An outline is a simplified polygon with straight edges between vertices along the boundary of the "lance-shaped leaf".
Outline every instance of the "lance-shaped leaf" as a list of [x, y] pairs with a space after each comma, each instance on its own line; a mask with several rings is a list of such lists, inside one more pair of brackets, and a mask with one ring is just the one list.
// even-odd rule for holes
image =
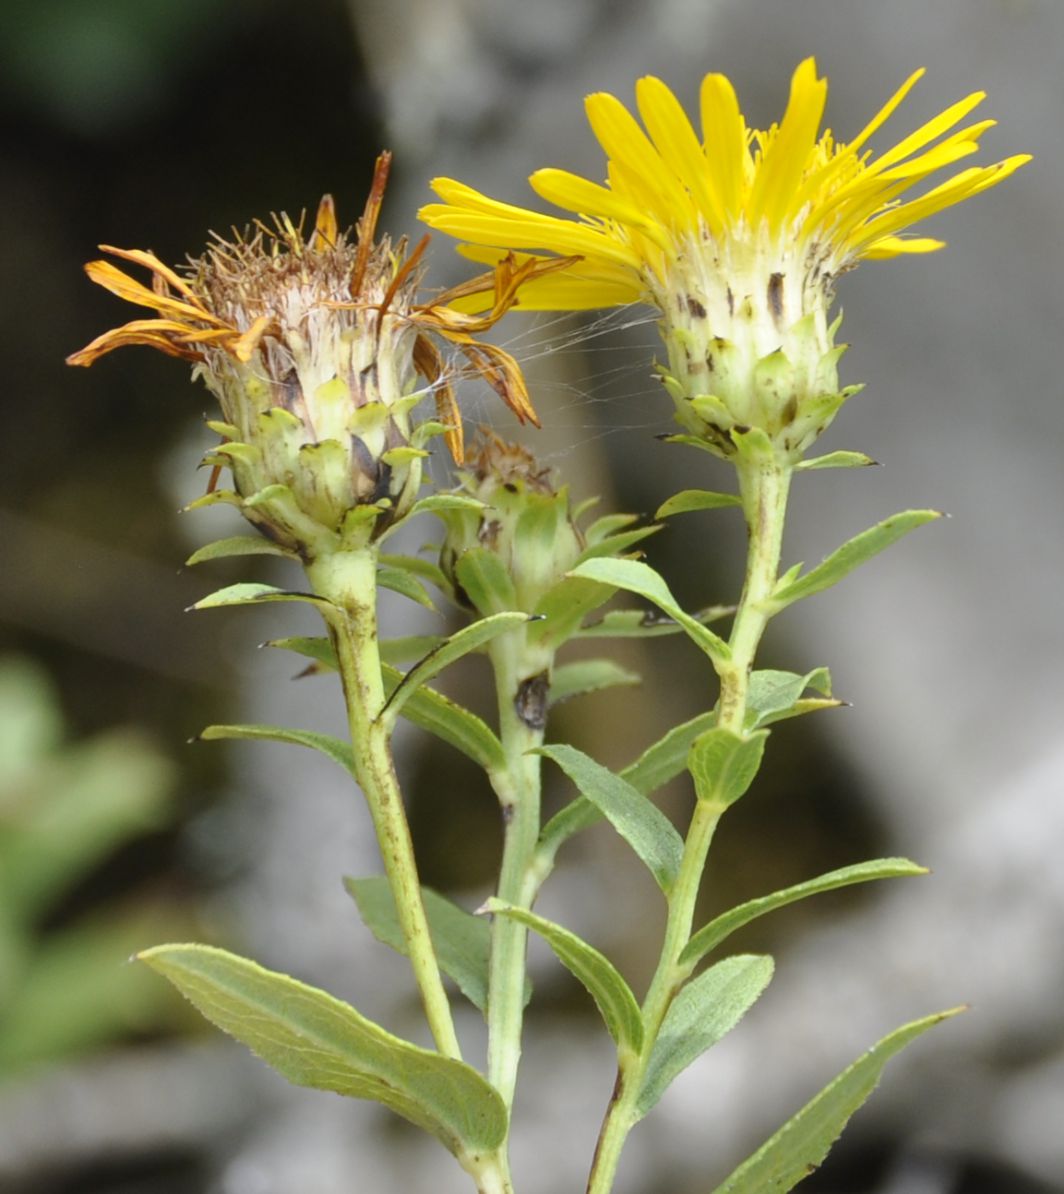
[[831, 1082], [721, 1184], [713, 1194], [763, 1194], [766, 1190], [785, 1194], [819, 1166], [853, 1114], [875, 1089], [887, 1061], [924, 1032], [964, 1009], [954, 1008], [907, 1024], [884, 1038]]
[[876, 466], [879, 462], [863, 453], [849, 450], [839, 450], [817, 457], [810, 458], [800, 461], [795, 467], [795, 471], [806, 471], [837, 468], [850, 468]]
[[742, 507], [742, 500], [738, 495], [726, 493], [692, 489], [687, 489], [676, 494], [661, 505], [655, 514], [655, 518], [663, 518], [683, 513], [722, 508]]
[[437, 513], [466, 510], [471, 511], [480, 511], [485, 509], [485, 503], [471, 496], [456, 494], [432, 494], [417, 501], [409, 512], [408, 517], [423, 513]]
[[[484, 1014], [487, 1008], [490, 950], [490, 926], [487, 921], [466, 911], [432, 889], [422, 888], [422, 895], [432, 945], [441, 969], [454, 981], [465, 996]], [[406, 939], [399, 922], [391, 887], [385, 876], [361, 879], [344, 878], [344, 886], [355, 902], [363, 921], [377, 939], [401, 954], [407, 954]]]
[[703, 734], [692, 744], [688, 757], [688, 766], [693, 778], [698, 800], [722, 812], [743, 795], [749, 788], [760, 766], [768, 730], [759, 730], [743, 737], [724, 727], [714, 727]]
[[535, 612], [541, 619], [528, 629], [529, 644], [545, 649], [556, 649], [579, 632], [583, 618], [609, 600], [615, 592], [614, 588], [595, 582], [567, 576], [553, 586], [537, 603]]
[[[593, 521], [584, 534], [585, 541], [589, 544], [596, 544], [637, 522], [640, 516], [635, 514], [618, 513], [603, 516]], [[573, 513], [574, 519], [579, 517], [586, 503], [582, 503]]]
[[267, 555], [278, 556], [290, 559], [299, 559], [298, 553], [259, 535], [241, 535], [221, 539], [201, 547], [186, 560], [186, 564], [191, 566], [208, 561], [239, 556]]
[[398, 593], [435, 612], [435, 605], [429, 593], [419, 579], [403, 568], [393, 567], [380, 567], [377, 572], [377, 582], [382, 587]]
[[193, 604], [189, 609], [198, 610], [277, 602], [305, 602], [316, 606], [326, 618], [336, 617], [341, 612], [331, 602], [314, 594], [284, 590], [270, 585], [254, 583], [239, 583], [217, 590]]
[[171, 981], [211, 1022], [240, 1041], [294, 1084], [377, 1101], [434, 1135], [459, 1158], [496, 1149], [505, 1137], [508, 1116], [500, 1096], [473, 1068], [397, 1038], [331, 995], [220, 949], [194, 945], [164, 945], [138, 954], [138, 958]]
[[743, 903], [716, 917], [694, 935], [680, 955], [679, 964], [692, 970], [700, 960], [741, 927], [773, 911], [814, 895], [869, 881], [927, 874], [927, 869], [905, 858], [884, 858], [840, 868], [795, 885]]
[[[443, 635], [424, 634], [404, 636], [381, 640], [379, 644], [381, 658], [386, 663], [394, 665], [419, 660], [446, 641]], [[336, 671], [338, 667], [335, 651], [329, 639], [321, 636], [296, 636], [266, 641], [262, 646], [289, 650], [311, 659], [320, 665], [320, 670]]]
[[401, 570], [431, 582], [443, 593], [450, 594], [451, 586], [446, 576], [437, 563], [418, 556], [386, 554], [382, 554], [379, 559], [382, 566]]
[[517, 602], [516, 590], [508, 571], [498, 555], [486, 548], [473, 548], [464, 552], [457, 561], [454, 568], [457, 581], [465, 595], [481, 615], [487, 616], [515, 609]]
[[483, 911], [508, 917], [524, 925], [544, 938], [562, 963], [582, 984], [592, 997], [619, 1051], [639, 1052], [643, 1042], [643, 1022], [639, 1006], [628, 984], [605, 955], [572, 932], [549, 920], [493, 897], [484, 904]]
[[572, 576], [590, 580], [635, 593], [650, 601], [681, 626], [691, 639], [716, 662], [726, 662], [730, 657], [728, 646], [722, 639], [679, 606], [665, 582], [655, 570], [642, 562], [624, 559], [594, 559], [586, 561], [571, 572]]
[[942, 517], [941, 512], [930, 510], [913, 510], [899, 513], [851, 539], [806, 574], [793, 579], [784, 578], [767, 603], [774, 613], [799, 600], [829, 588], [861, 564], [878, 554], [907, 533], [929, 522]]
[[[403, 703], [402, 714], [406, 719], [440, 738], [465, 754], [489, 773], [506, 770], [507, 759], [498, 738], [482, 719], [467, 709], [426, 685], [422, 685]], [[386, 692], [394, 692], [403, 678], [403, 673], [385, 664], [382, 671]]]
[[551, 678], [550, 699], [552, 705], [579, 695], [618, 686], [630, 686], [639, 684], [641, 679], [638, 674], [608, 659], [589, 659], [574, 662], [556, 667]]
[[683, 849], [683, 840], [666, 816], [633, 786], [576, 748], [561, 743], [540, 748], [539, 752], [557, 763], [573, 781], [581, 792], [594, 804], [635, 851], [651, 872], [666, 895], [671, 890], [679, 870]]
[[[827, 668], [818, 668], [804, 675], [786, 671], [760, 670], [751, 673], [748, 692], [746, 723], [751, 728], [760, 727], [799, 713], [798, 703], [806, 689], [810, 688], [828, 698], [831, 696], [831, 677]], [[836, 707], [841, 702], [829, 700], [815, 703], [817, 707]]]
[[265, 647], [288, 650], [311, 660], [319, 667], [313, 670], [329, 671], [338, 671], [338, 663], [335, 651], [329, 639], [321, 636], [295, 636], [268, 640], [260, 645]]
[[579, 556], [576, 562], [578, 564], [592, 558], [603, 556], [619, 556], [633, 546], [663, 529], [661, 525], [649, 525], [611, 535], [594, 543], [590, 543]]
[[731, 1031], [768, 985], [773, 973], [773, 959], [769, 956], [739, 955], [721, 961], [683, 987], [670, 1007], [653, 1048], [636, 1107], [637, 1116], [642, 1117], [655, 1105], [672, 1081], [695, 1060]]
[[[608, 612], [600, 618], [580, 628], [572, 637], [581, 638], [608, 637], [613, 638], [634, 638], [657, 637], [680, 633], [684, 630], [678, 623], [662, 614], [646, 610], [614, 610]], [[714, 605], [695, 612], [689, 615], [704, 626], [735, 614], [735, 606]]]
[[405, 675], [388, 699], [385, 714], [393, 720], [417, 689], [449, 665], [507, 631], [529, 623], [529, 615], [519, 612], [504, 612], [483, 618], [456, 632], [428, 654]]
[[[689, 750], [694, 740], [715, 724], [716, 713], [710, 710], [672, 729], [620, 772], [620, 776], [644, 796], [648, 796], [685, 769]], [[585, 796], [579, 796], [554, 815], [542, 831], [539, 847], [540, 856], [549, 860], [569, 837], [600, 820], [604, 814]]]
[[316, 732], [269, 725], [249, 724], [209, 725], [198, 735], [201, 740], [257, 740], [274, 741], [306, 747], [319, 751], [353, 775], [354, 771], [354, 760], [350, 743], [331, 736]]

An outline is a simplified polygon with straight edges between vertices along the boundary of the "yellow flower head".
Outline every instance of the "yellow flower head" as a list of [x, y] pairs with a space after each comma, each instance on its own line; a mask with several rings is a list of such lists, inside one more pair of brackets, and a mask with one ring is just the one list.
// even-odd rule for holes
[[[157, 313], [106, 332], [67, 360], [86, 367], [117, 347], [140, 343], [195, 362], [195, 372], [218, 398], [224, 422], [212, 425], [224, 438], [209, 462], [233, 471], [237, 499], [248, 518], [293, 547], [339, 533], [346, 514], [357, 506], [378, 506], [394, 519], [412, 499], [420, 481], [419, 461], [425, 436], [443, 430], [456, 461], [462, 462], [461, 420], [437, 341], [453, 344], [472, 370], [486, 379], [522, 421], [537, 421], [518, 365], [505, 350], [473, 339], [509, 309], [526, 280], [567, 263], [500, 258], [493, 270], [426, 303], [417, 298], [427, 237], [408, 254], [405, 243], [375, 237], [391, 155], [381, 154], [363, 216], [352, 233], [339, 229], [332, 198], [322, 198], [313, 231], [307, 236], [285, 214], [215, 242], [186, 268], [173, 270], [148, 251], [101, 247], [113, 256], [146, 268], [152, 276], [148, 287], [106, 260], [88, 263], [88, 277], [119, 297]], [[447, 305], [470, 290], [490, 294], [484, 315], [463, 314]], [[430, 392], [435, 398], [440, 422], [412, 425], [411, 410]]]
[[[443, 202], [424, 207], [419, 215], [430, 226], [465, 240], [464, 254], [489, 264], [512, 250], [525, 250], [519, 262], [541, 260], [541, 252], [580, 257], [579, 262], [522, 288], [523, 309], [582, 309], [646, 301], [662, 311], [672, 378], [687, 396], [721, 394], [720, 370], [703, 366], [715, 339], [734, 350], [727, 364], [737, 423], [758, 423], [749, 395], [754, 365], [776, 351], [806, 363], [803, 385], [831, 386], [831, 329], [826, 321], [836, 277], [864, 259], [928, 252], [942, 247], [941, 241], [900, 235], [922, 218], [996, 185], [1030, 158], [1019, 154], [994, 165], [966, 168], [914, 198], [911, 189], [976, 151], [981, 136], [994, 122], [962, 123], [984, 97], [980, 91], [962, 99], [875, 159], [866, 146], [924, 72], [916, 71], [850, 143], [837, 143], [830, 131], [819, 132], [828, 88], [810, 57], [795, 70], [783, 120], [765, 131], [748, 129], [730, 81], [721, 74], [708, 74], [701, 86], [701, 136], [696, 132], [673, 93], [658, 78], [644, 77], [635, 86], [642, 126], [616, 97], [599, 92], [586, 98], [587, 117], [608, 158], [605, 186], [555, 168], [537, 170], [529, 179], [537, 194], [575, 215], [565, 219], [498, 202], [453, 179], [436, 179], [432, 186]], [[776, 432], [794, 392], [780, 397], [774, 414], [760, 412]], [[692, 345], [671, 342], [675, 332], [694, 341], [701, 362], [691, 362]], [[465, 298], [465, 309], [476, 310], [477, 295]]]

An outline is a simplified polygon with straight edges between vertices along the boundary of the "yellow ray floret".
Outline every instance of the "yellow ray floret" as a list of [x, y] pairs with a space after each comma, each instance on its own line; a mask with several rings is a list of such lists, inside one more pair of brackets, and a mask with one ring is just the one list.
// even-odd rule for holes
[[[809, 57], [795, 69], [783, 119], [766, 130], [748, 130], [731, 83], [723, 74], [706, 75], [700, 93], [700, 132], [695, 129], [670, 89], [659, 78], [641, 78], [636, 87], [637, 119], [616, 97], [599, 92], [586, 99], [587, 118], [607, 157], [606, 181], [601, 184], [555, 168], [538, 169], [529, 179], [537, 195], [572, 215], [552, 216], [496, 201], [453, 179], [436, 179], [432, 187], [443, 202], [426, 205], [419, 214], [430, 226], [465, 240], [467, 255], [490, 265], [510, 251], [580, 257], [580, 262], [523, 288], [520, 303], [525, 308], [549, 309], [609, 306], [642, 298], [660, 305], [676, 265], [696, 251], [710, 264], [743, 253], [745, 247], [793, 267], [796, 262], [815, 262], [819, 272], [833, 277], [863, 260], [931, 252], [943, 246], [939, 240], [901, 236], [910, 225], [999, 183], [1030, 159], [1023, 153], [992, 165], [965, 169], [915, 198], [911, 189], [978, 150], [980, 138], [995, 122], [987, 120], [960, 127], [985, 96], [979, 91], [955, 103], [876, 158], [865, 146], [900, 106], [924, 71], [915, 71], [849, 143], [838, 142], [821, 126], [828, 86]], [[466, 310], [478, 309], [468, 296], [462, 300]]]

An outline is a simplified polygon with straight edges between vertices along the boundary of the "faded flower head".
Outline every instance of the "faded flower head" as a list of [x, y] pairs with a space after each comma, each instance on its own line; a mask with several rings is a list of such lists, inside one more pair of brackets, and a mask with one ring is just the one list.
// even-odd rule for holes
[[[90, 278], [122, 298], [154, 310], [158, 317], [136, 320], [104, 334], [67, 360], [86, 366], [113, 349], [128, 344], [146, 344], [195, 363], [194, 372], [220, 401], [222, 421], [209, 424], [223, 439], [206, 461], [232, 471], [235, 492], [214, 495], [212, 500], [231, 500], [270, 537], [311, 557], [363, 540], [404, 514], [417, 494], [427, 439], [442, 433], [459, 463], [463, 455], [461, 421], [438, 340], [455, 345], [469, 368], [487, 379], [521, 420], [537, 421], [518, 365], [504, 350], [472, 339], [514, 304], [521, 283], [543, 271], [543, 262], [517, 266], [509, 256], [492, 273], [422, 304], [417, 298], [427, 237], [408, 255], [406, 242], [374, 237], [391, 155], [382, 154], [365, 211], [353, 233], [339, 230], [331, 196], [323, 198], [310, 236], [284, 215], [212, 243], [203, 255], [176, 271], [148, 252], [103, 247], [106, 252], [152, 271], [150, 290], [106, 260], [86, 266]], [[445, 305], [471, 286], [495, 294], [485, 315], [463, 315]], [[434, 395], [438, 419], [416, 421], [414, 411], [428, 394]]]
[[[538, 169], [529, 179], [539, 196], [575, 215], [565, 219], [498, 202], [453, 179], [436, 179], [432, 185], [443, 202], [429, 205], [419, 214], [429, 225], [470, 242], [461, 250], [476, 261], [491, 262], [516, 249], [578, 255], [579, 263], [531, 284], [521, 297], [525, 309], [583, 309], [646, 301], [659, 309], [669, 362], [662, 374], [682, 424], [722, 456], [734, 452], [731, 431], [750, 426], [763, 428], [783, 451], [798, 455], [831, 419], [846, 395], [838, 392], [834, 330], [828, 316], [836, 278], [862, 260], [937, 250], [943, 242], [900, 234], [925, 217], [994, 186], [1030, 159], [1028, 154], [963, 170], [914, 198], [901, 196], [976, 151], [991, 119], [956, 128], [984, 97], [981, 91], [962, 99], [875, 159], [865, 145], [897, 108], [924, 71], [916, 71], [850, 143], [837, 142], [830, 131], [819, 132], [828, 90], [811, 57], [797, 66], [784, 118], [766, 130], [748, 129], [732, 85], [724, 75], [708, 74], [701, 87], [701, 135], [695, 131], [671, 90], [656, 77], [641, 78], [635, 90], [641, 125], [617, 98], [600, 92], [586, 99], [587, 119], [608, 157], [605, 186], [558, 169]], [[522, 262], [544, 259], [523, 253]]]

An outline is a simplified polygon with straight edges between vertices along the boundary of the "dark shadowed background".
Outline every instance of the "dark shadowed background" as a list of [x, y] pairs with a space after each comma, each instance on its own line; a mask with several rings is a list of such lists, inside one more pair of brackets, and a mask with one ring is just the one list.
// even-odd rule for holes
[[[432, 175], [447, 172], [515, 203], [532, 200], [523, 178], [544, 164], [601, 176], [601, 156], [581, 116], [581, 96], [602, 88], [629, 100], [638, 75], [659, 73], [689, 106], [707, 69], [729, 73], [755, 126], [779, 117], [794, 64], [812, 52], [831, 81], [827, 122], [845, 141], [917, 65], [929, 74], [879, 139], [883, 145], [977, 87], [1000, 126], [986, 135], [982, 162], [1029, 150], [1036, 161], [1008, 183], [927, 225], [951, 247], [930, 257], [867, 265], [844, 281], [846, 381], [870, 383], [840, 416], [824, 447], [866, 450], [886, 468], [801, 477], [785, 554], [814, 562], [847, 537], [903, 506], [935, 506], [953, 514], [772, 626], [763, 662], [801, 672], [826, 663], [850, 709], [777, 728], [759, 787], [728, 816], [706, 881], [704, 912], [870, 855], [905, 853], [934, 868], [930, 879], [803, 904], [745, 933], [736, 948], [773, 949], [778, 977], [742, 1028], [684, 1076], [633, 1138], [617, 1194], [700, 1194], [827, 1079], [896, 1023], [967, 1000], [975, 1006], [899, 1060], [824, 1169], [801, 1187], [815, 1194], [1048, 1194], [1064, 1190], [1064, 754], [1060, 676], [1064, 414], [1061, 389], [1064, 6], [1049, 0], [519, 0], [180, 0], [6, 0], [0, 50], [0, 241], [5, 247], [0, 315], [5, 357], [0, 515], [0, 1191], [22, 1194], [311, 1194], [466, 1189], [440, 1149], [371, 1106], [290, 1088], [195, 1020], [159, 982], [123, 963], [132, 950], [177, 935], [222, 943], [337, 992], [397, 1032], [424, 1037], [404, 964], [370, 939], [339, 879], [378, 870], [361, 801], [323, 760], [279, 747], [187, 743], [209, 721], [265, 721], [339, 730], [338, 692], [256, 643], [314, 625], [300, 612], [181, 613], [221, 583], [286, 575], [256, 562], [180, 567], [195, 546], [232, 531], [222, 512], [176, 513], [203, 490], [208, 400], [181, 363], [138, 349], [71, 372], [62, 357], [131, 314], [80, 273], [98, 243], [150, 248], [168, 262], [199, 251], [208, 234], [280, 209], [295, 214], [331, 190], [345, 222], [357, 217], [378, 149], [397, 153], [383, 227], [420, 236], [414, 217]], [[656, 335], [644, 311], [628, 310], [604, 320], [510, 316], [496, 333], [525, 363], [546, 427], [524, 438], [584, 496], [645, 513], [681, 486], [725, 487], [728, 474], [653, 438], [670, 427], [667, 401], [649, 377]], [[612, 1079], [608, 1043], [582, 990], [538, 948], [514, 1155], [521, 1194], [577, 1192]], [[496, 810], [479, 774], [416, 731], [402, 733], [401, 760], [424, 879], [474, 908], [487, 894], [499, 845]], [[652, 968], [662, 909], [625, 845], [600, 826], [572, 844], [542, 897], [543, 912], [584, 932], [641, 988]], [[694, 653], [678, 641], [625, 649], [644, 686], [564, 706], [551, 732], [616, 765], [713, 698]], [[734, 598], [741, 571], [742, 527], [726, 511], [678, 519], [647, 548], [688, 607]], [[470, 418], [515, 430], [500, 406], [475, 387], [464, 396]], [[435, 239], [431, 279], [442, 286], [463, 275], [448, 243]], [[465, 701], [485, 704], [485, 675], [472, 666], [450, 681]], [[474, 1012], [458, 1022], [475, 1058], [483, 1037]], [[385, 619], [393, 629], [415, 624], [398, 600]], [[665, 806], [681, 816], [690, 796], [680, 785]]]

